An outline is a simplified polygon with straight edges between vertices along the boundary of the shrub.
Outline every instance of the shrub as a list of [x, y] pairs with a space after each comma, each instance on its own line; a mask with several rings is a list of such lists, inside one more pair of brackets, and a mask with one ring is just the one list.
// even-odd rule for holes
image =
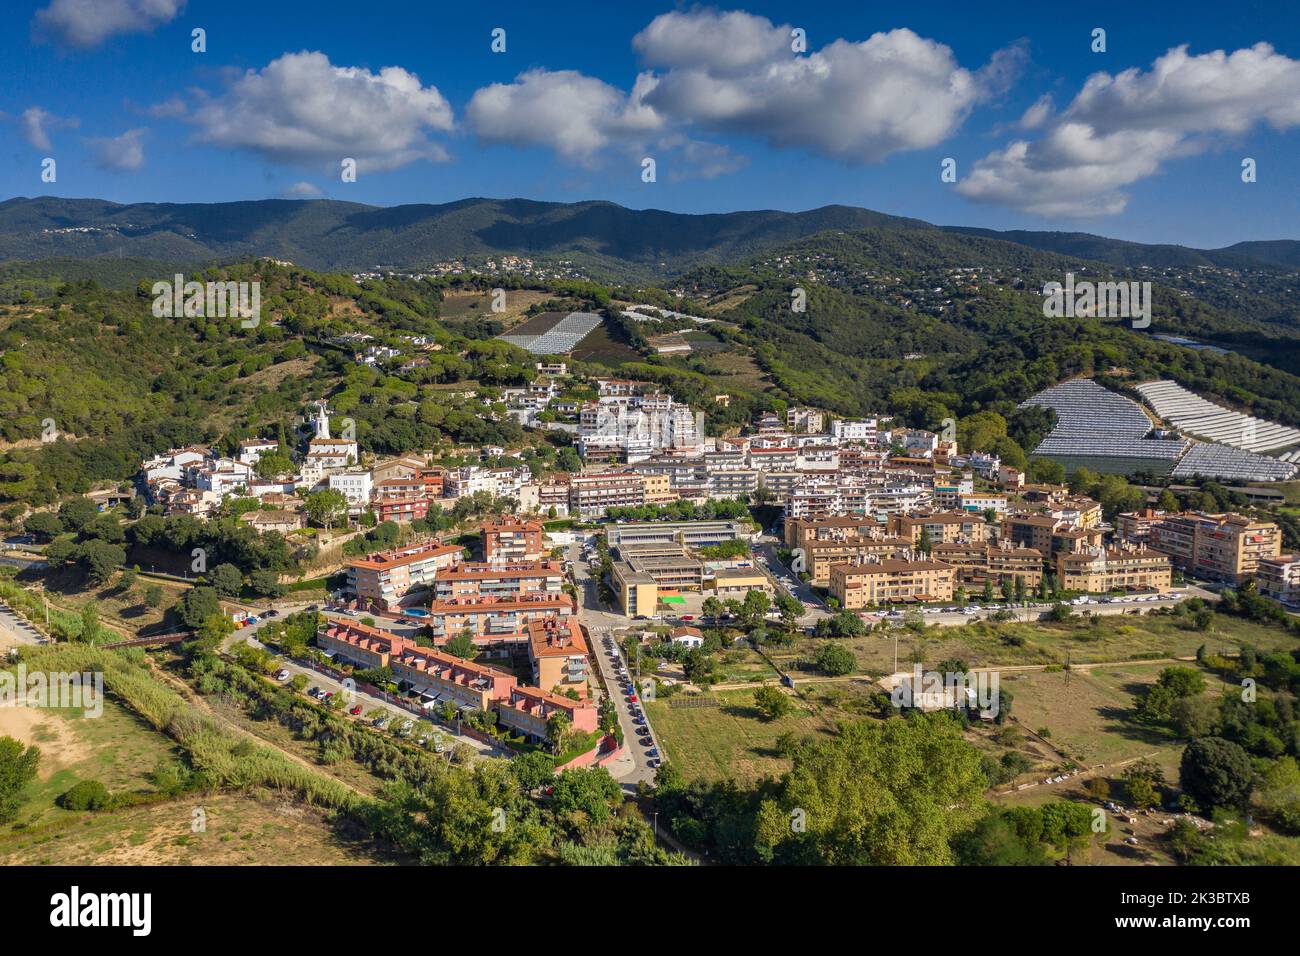
[[63, 794], [59, 799], [60, 806], [71, 811], [98, 811], [109, 807], [112, 803], [112, 798], [105, 785], [96, 780], [80, 781]]

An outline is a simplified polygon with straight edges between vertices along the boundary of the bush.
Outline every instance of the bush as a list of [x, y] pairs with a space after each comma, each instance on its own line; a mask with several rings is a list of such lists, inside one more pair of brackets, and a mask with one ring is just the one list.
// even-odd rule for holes
[[72, 811], [96, 811], [108, 808], [112, 803], [112, 798], [105, 785], [96, 780], [88, 780], [77, 783], [59, 798], [59, 804], [65, 809]]

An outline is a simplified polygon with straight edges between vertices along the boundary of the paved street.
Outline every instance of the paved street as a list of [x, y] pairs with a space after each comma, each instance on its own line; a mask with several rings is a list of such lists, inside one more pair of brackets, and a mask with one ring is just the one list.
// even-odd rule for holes
[[4, 604], [0, 602], [0, 650], [4, 650], [21, 645], [32, 645], [44, 643], [44, 638], [20, 616]]
[[581, 547], [574, 543], [569, 552], [580, 597], [580, 617], [591, 638], [591, 652], [607, 687], [612, 695], [626, 750], [619, 759], [607, 765], [609, 772], [627, 788], [632, 789], [641, 781], [653, 782], [655, 770], [648, 765], [647, 745], [641, 742], [648, 738], [650, 745], [657, 747], [662, 758], [667, 755], [650, 727], [648, 715], [644, 726], [652, 731], [646, 739], [635, 734], [638, 726], [633, 720], [630, 704], [621, 688], [616, 661], [605, 644], [606, 636], [614, 636], [616, 651], [621, 654], [616, 628], [626, 627], [628, 622], [622, 616], [605, 611], [599, 601], [595, 581], [581, 555]]

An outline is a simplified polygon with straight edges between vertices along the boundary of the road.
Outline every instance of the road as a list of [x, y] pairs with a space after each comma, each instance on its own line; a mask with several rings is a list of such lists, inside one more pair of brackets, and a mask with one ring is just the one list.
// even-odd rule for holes
[[0, 649], [7, 649], [16, 645], [33, 645], [46, 643], [44, 637], [18, 614], [10, 609], [7, 605], [0, 603]]
[[[780, 541], [772, 536], [766, 534], [759, 536], [757, 557], [769, 575], [778, 581], [779, 586], [796, 598], [805, 606], [805, 612], [798, 621], [806, 627], [815, 626], [818, 620], [831, 616], [832, 612], [827, 608], [810, 584], [803, 581], [789, 568], [780, 561], [778, 550]], [[783, 578], [793, 582], [793, 586], [788, 586], [780, 582]]]
[[[612, 657], [604, 642], [607, 636], [614, 636], [616, 652], [620, 654], [618, 629], [627, 626], [627, 618], [605, 611], [599, 600], [595, 581], [581, 555], [580, 546], [576, 543], [570, 547], [569, 556], [580, 598], [580, 618], [591, 638], [591, 653], [613, 700], [625, 747], [623, 755], [606, 765], [609, 772], [625, 789], [634, 790], [639, 782], [653, 782], [655, 773], [648, 763], [647, 747], [640, 742], [644, 739], [636, 734], [638, 726], [633, 720], [630, 703], [622, 692], [617, 670], [616, 657]], [[658, 748], [661, 756], [666, 754], [645, 715], [645, 727], [650, 730], [649, 739], [651, 745]]]
[[[274, 618], [259, 617], [257, 623], [240, 629], [223, 641], [222, 651], [227, 653], [240, 642], [245, 642], [254, 647], [266, 649], [275, 656], [281, 667], [293, 675], [301, 674], [307, 678], [310, 686], [317, 686], [337, 694], [345, 690], [341, 681], [283, 656], [276, 648], [263, 644], [255, 636], [261, 628], [289, 614], [305, 610], [307, 603], [275, 605], [280, 617]], [[348, 693], [363, 707], [363, 716], [379, 708], [398, 720], [420, 720], [416, 715], [383, 699], [357, 689], [349, 689]], [[455, 729], [433, 722], [436, 732], [442, 734], [447, 744], [464, 743], [473, 748], [479, 757], [505, 757], [510, 755], [500, 748], [459, 733]], [[328, 617], [344, 620], [356, 620], [348, 615], [322, 612]]]

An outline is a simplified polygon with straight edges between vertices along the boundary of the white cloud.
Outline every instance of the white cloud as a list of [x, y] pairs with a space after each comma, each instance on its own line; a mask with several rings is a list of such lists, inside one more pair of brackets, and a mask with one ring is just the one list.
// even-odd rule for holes
[[146, 32], [174, 19], [185, 6], [185, 0], [53, 0], [48, 6], [36, 12], [35, 27], [38, 36], [75, 47], [86, 48], [96, 46], [114, 35], [137, 32]]
[[665, 119], [714, 131], [754, 136], [778, 147], [800, 148], [852, 162], [876, 162], [898, 151], [932, 147], [955, 132], [976, 104], [1000, 93], [1014, 78], [1025, 55], [1019, 45], [1002, 50], [980, 71], [961, 68], [949, 47], [902, 28], [878, 33], [861, 42], [838, 39], [804, 56], [791, 51], [791, 28], [747, 13], [696, 10], [659, 16], [632, 41], [650, 65], [668, 67], [644, 101]]
[[496, 83], [476, 91], [466, 109], [466, 121], [482, 142], [549, 147], [569, 160], [590, 166], [599, 152], [613, 143], [622, 143], [658, 129], [663, 124], [653, 111], [644, 106], [641, 98], [654, 79], [643, 73], [628, 96], [601, 80], [573, 71], [534, 69], [519, 75], [511, 84]]
[[647, 62], [660, 67], [707, 70], [716, 74], [742, 73], [752, 68], [792, 56], [791, 26], [774, 27], [770, 20], [740, 11], [720, 12], [709, 10], [695, 10], [686, 13], [674, 12], [658, 16], [633, 39], [633, 46]]
[[286, 188], [282, 194], [282, 198], [291, 199], [309, 199], [321, 197], [322, 191], [315, 184], [305, 181], [299, 181]]
[[1044, 94], [1023, 113], [1017, 125], [1020, 129], [1027, 130], [1039, 129], [1044, 125], [1054, 112], [1054, 103], [1050, 94]]
[[793, 53], [791, 27], [743, 12], [698, 9], [657, 16], [632, 42], [647, 65], [627, 94], [603, 80], [574, 71], [528, 70], [510, 83], [497, 83], [477, 90], [466, 109], [466, 122], [481, 142], [545, 147], [586, 168], [597, 166], [607, 151], [669, 158], [659, 166], [671, 178], [710, 178], [740, 168], [747, 161], [724, 146], [695, 139], [693, 131], [753, 136], [775, 146], [798, 148], [855, 162], [877, 161], [897, 151], [930, 147], [953, 133], [977, 103], [1001, 93], [1015, 76], [1025, 55], [1018, 45], [999, 52], [979, 71], [960, 68], [949, 48], [904, 29], [876, 34], [861, 43], [837, 40], [806, 56]]
[[1175, 47], [1156, 60], [1149, 71], [1130, 69], [1113, 76], [1102, 72], [1091, 76], [1071, 104], [1048, 125], [1039, 140], [1019, 140], [981, 159], [957, 190], [973, 200], [1000, 204], [1046, 216], [1095, 216], [1121, 213], [1129, 200], [1123, 189], [1158, 172], [1166, 161], [1202, 151], [1225, 137], [1239, 136], [1264, 123], [1280, 131], [1300, 125], [1300, 62], [1278, 53], [1268, 44], [1263, 43], [1228, 54], [1221, 50], [1191, 57], [1186, 46]]
[[135, 128], [114, 137], [88, 139], [93, 151], [95, 164], [101, 168], [112, 171], [134, 171], [143, 167], [145, 159], [143, 142], [148, 133], [147, 129]]
[[323, 52], [286, 53], [260, 70], [250, 70], [235, 77], [222, 95], [199, 102], [187, 119], [198, 127], [197, 140], [226, 147], [249, 149], [275, 161], [309, 165], [337, 165], [344, 158], [356, 158], [360, 171], [393, 169], [421, 159], [445, 161], [446, 150], [428, 139], [428, 133], [449, 131], [454, 125], [451, 106], [434, 86], [423, 86], [418, 76], [399, 67], [384, 67], [376, 73], [363, 68], [334, 66]]
[[18, 119], [24, 137], [30, 145], [39, 150], [50, 151], [53, 147], [50, 133], [56, 129], [77, 128], [80, 124], [76, 117], [58, 117], [37, 106], [33, 106], [25, 110]]

